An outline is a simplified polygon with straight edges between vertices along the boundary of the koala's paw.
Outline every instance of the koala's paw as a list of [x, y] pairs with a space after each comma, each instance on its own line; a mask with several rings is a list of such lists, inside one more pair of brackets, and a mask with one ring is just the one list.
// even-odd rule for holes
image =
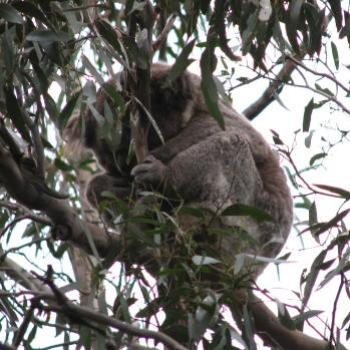
[[128, 183], [127, 179], [107, 174], [100, 174], [91, 179], [87, 186], [86, 192], [86, 196], [88, 200], [94, 207], [98, 207], [100, 202], [106, 199], [103, 194], [105, 192], [110, 192], [118, 198], [124, 200], [128, 198], [131, 192], [131, 188], [129, 183]]
[[132, 169], [131, 174], [134, 178], [134, 181], [138, 184], [150, 185], [157, 186], [161, 184], [165, 180], [166, 166], [159, 160], [153, 156], [149, 154], [143, 162], [137, 165]]

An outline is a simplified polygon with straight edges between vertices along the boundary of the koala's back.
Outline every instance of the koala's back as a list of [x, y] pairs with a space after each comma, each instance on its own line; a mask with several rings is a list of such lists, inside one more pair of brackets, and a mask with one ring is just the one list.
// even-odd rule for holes
[[[151, 113], [165, 141], [162, 143], [157, 132], [151, 127], [148, 137], [148, 143], [153, 159], [143, 164], [136, 165], [133, 171], [140, 179], [141, 184], [146, 186], [150, 184], [156, 188], [161, 188], [161, 182], [166, 182], [183, 198], [186, 204], [194, 203], [219, 214], [228, 205], [240, 203], [260, 208], [270, 214], [274, 221], [260, 223], [253, 219], [245, 217], [226, 217], [220, 221], [224, 227], [243, 226], [256, 242], [255, 246], [239, 248], [241, 242], [238, 235], [231, 236], [221, 244], [220, 250], [232, 259], [239, 249], [252, 254], [259, 254], [273, 257], [280, 250], [288, 235], [292, 221], [292, 201], [286, 178], [275, 153], [259, 132], [244, 117], [220, 100], [219, 107], [225, 121], [225, 130], [222, 130], [210, 114], [202, 95], [199, 76], [186, 72], [170, 83], [167, 78], [171, 67], [163, 64], [153, 64], [151, 74]], [[123, 174], [116, 161], [124, 165], [127, 154], [126, 149], [109, 150], [107, 141], [98, 134], [98, 124], [91, 113], [86, 113], [84, 117], [86, 121], [85, 145], [92, 149], [107, 173], [100, 175], [101, 181], [95, 176], [95, 183], [104, 184], [117, 183], [113, 188], [91, 187], [92, 198], [98, 198], [103, 191], [113, 192], [125, 182], [124, 177], [131, 179], [129, 168]], [[102, 116], [106, 99], [103, 89], [98, 94], [96, 107]], [[129, 182], [126, 187], [116, 195], [126, 197], [130, 186]], [[92, 205], [98, 206], [98, 202]]]

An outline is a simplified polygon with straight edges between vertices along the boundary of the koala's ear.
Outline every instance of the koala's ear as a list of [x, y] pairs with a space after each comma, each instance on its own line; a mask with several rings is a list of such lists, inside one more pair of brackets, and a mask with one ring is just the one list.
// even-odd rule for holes
[[160, 64], [155, 64], [152, 66], [151, 87], [152, 102], [154, 101], [157, 106], [161, 106], [166, 110], [173, 109], [178, 110], [188, 103], [186, 101], [193, 99], [194, 90], [195, 90], [191, 80], [192, 74], [185, 72], [182, 73], [174, 79], [170, 79], [169, 73], [171, 69], [171, 66]]
[[167, 82], [175, 94], [181, 96], [186, 99], [190, 99], [192, 97], [193, 93], [193, 86], [190, 73], [186, 72], [183, 72], [183, 73], [172, 81]]

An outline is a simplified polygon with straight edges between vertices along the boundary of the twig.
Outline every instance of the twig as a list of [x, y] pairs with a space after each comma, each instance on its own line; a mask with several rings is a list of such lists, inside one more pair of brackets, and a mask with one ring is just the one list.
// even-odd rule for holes
[[[6, 258], [0, 266], [6, 265], [11, 268], [4, 271], [13, 277], [26, 288], [30, 289], [35, 296], [35, 301], [44, 300], [49, 304], [48, 308], [38, 304], [32, 304], [34, 308], [40, 308], [65, 314], [68, 310], [70, 314], [72, 314], [82, 319], [87, 319], [94, 322], [115, 328], [130, 335], [148, 339], [154, 339], [154, 340], [162, 343], [169, 348], [175, 350], [188, 350], [188, 349], [164, 333], [145, 329], [141, 329], [128, 323], [116, 319], [112, 317], [107, 316], [96, 311], [83, 306], [79, 306], [70, 302], [66, 298], [57, 305], [57, 295], [45, 285], [37, 278], [14, 262], [7, 258]], [[32, 316], [29, 311], [26, 316]], [[10, 346], [8, 349], [14, 350]], [[24, 326], [24, 320], [22, 324]]]
[[287, 55], [286, 58], [292, 61], [296, 64], [304, 69], [309, 72], [317, 76], [323, 77], [328, 79], [335, 83], [335, 84], [341, 88], [348, 94], [350, 94], [350, 89], [349, 89], [334, 77], [327, 73], [321, 73], [308, 67], [299, 60], [294, 57]]
[[25, 214], [27, 215], [22, 215], [15, 218], [3, 228], [0, 232], [0, 238], [5, 234], [7, 230], [8, 230], [13, 226], [14, 226], [19, 222], [26, 219], [29, 219], [36, 222], [39, 222], [46, 225], [51, 225], [52, 227], [52, 222], [49, 220], [43, 217], [40, 217], [35, 215]]
[[314, 194], [324, 195], [325, 196], [335, 198], [339, 198], [339, 196], [335, 194], [330, 193], [318, 190], [312, 187], [304, 178], [301, 174], [296, 165], [289, 151], [281, 149], [279, 149], [279, 153], [280, 152], [285, 156], [287, 160], [291, 165], [297, 177], [301, 180], [305, 187], [309, 190]]
[[303, 85], [292, 83], [294, 84], [287, 83], [285, 84], [294, 87], [304, 88], [309, 90], [324, 97], [325, 97], [336, 104], [337, 105], [345, 112], [350, 115], [350, 109], [349, 109], [341, 102], [335, 97], [332, 95], [330, 95], [325, 92], [312, 87], [308, 85]]
[[22, 323], [15, 334], [14, 339], [12, 344], [14, 348], [18, 348], [21, 343], [31, 321], [33, 317], [35, 308], [37, 307], [37, 303], [36, 300], [32, 300], [30, 307], [27, 311], [22, 322]]
[[316, 339], [304, 334], [297, 330], [292, 330], [288, 329], [281, 324], [278, 319], [268, 307], [257, 297], [253, 295], [249, 298], [241, 292], [237, 291], [235, 295], [238, 302], [242, 306], [246, 303], [254, 318], [254, 324], [258, 335], [263, 339], [265, 343], [274, 346], [278, 345], [282, 350], [293, 350], [297, 349], [304, 350], [330, 350], [334, 348], [329, 347], [329, 343], [323, 340]]
[[336, 337], [334, 336], [335, 320], [336, 312], [340, 296], [342, 290], [344, 285], [344, 282], [342, 276], [340, 276], [340, 282], [333, 304], [332, 317], [331, 321], [330, 334], [330, 340], [336, 342]]
[[31, 241], [18, 246], [12, 247], [5, 251], [0, 256], [0, 261], [4, 259], [7, 255], [14, 252], [19, 251], [24, 248], [39, 243], [52, 239], [52, 237], [51, 236], [47, 236], [42, 238], [42, 237], [35, 239], [31, 240]]
[[169, 33], [173, 27], [174, 24], [176, 19], [176, 14], [171, 14], [168, 19], [162, 31], [153, 43], [152, 46], [153, 46], [153, 50], [156, 51], [161, 47], [163, 46], [167, 39]]
[[[37, 278], [14, 262], [10, 263], [10, 259], [6, 258], [3, 263], [7, 263], [7, 265], [12, 267], [11, 271], [7, 270], [4, 272], [8, 273], [15, 272], [13, 276], [17, 278], [16, 280], [27, 288], [32, 286], [34, 288], [29, 288], [35, 296], [35, 301], [44, 300], [50, 305], [47, 308], [39, 304], [33, 304], [33, 307], [57, 312], [65, 314], [69, 312], [70, 315], [75, 315], [83, 320], [87, 319], [94, 322], [115, 328], [130, 335], [148, 339], [153, 339], [174, 350], [188, 350], [188, 349], [164, 333], [145, 329], [141, 329], [130, 324], [105, 315], [95, 310], [83, 306], [79, 306], [72, 303], [67, 299], [51, 284], [51, 290], [41, 282], [47, 282], [49, 278], [40, 278], [42, 281]], [[33, 280], [34, 284], [24, 282], [24, 281]], [[17, 271], [23, 271], [19, 276]], [[43, 287], [37, 288], [38, 284]]]

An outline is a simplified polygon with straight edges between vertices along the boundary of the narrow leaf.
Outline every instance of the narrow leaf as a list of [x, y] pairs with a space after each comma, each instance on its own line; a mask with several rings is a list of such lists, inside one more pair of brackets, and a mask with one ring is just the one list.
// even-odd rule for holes
[[68, 120], [72, 114], [75, 108], [77, 102], [81, 94], [81, 91], [79, 91], [72, 96], [65, 106], [61, 112], [60, 111], [58, 122], [60, 131], [64, 129], [66, 125]]
[[13, 92], [10, 88], [6, 88], [5, 90], [5, 94], [6, 104], [8, 115], [12, 121], [16, 128], [24, 139], [29, 143], [31, 143], [31, 140], [29, 132], [27, 127], [24, 121], [24, 117], [17, 99]]
[[71, 39], [73, 37], [72, 36], [65, 32], [60, 31], [46, 30], [35, 30], [28, 34], [26, 38], [28, 41], [41, 42], [65, 42]]
[[17, 24], [22, 24], [23, 22], [23, 20], [19, 12], [9, 5], [8, 4], [0, 3], [0, 17], [9, 22]]
[[289, 16], [286, 22], [286, 30], [288, 38], [293, 49], [294, 49], [296, 53], [300, 52], [299, 46], [297, 38], [298, 37], [297, 30], [300, 18], [301, 10], [304, 0], [293, 0], [290, 2], [289, 11]]
[[49, 22], [44, 14], [38, 7], [34, 6], [31, 2], [27, 1], [14, 1], [12, 5], [17, 11], [22, 12], [25, 16], [26, 14], [29, 18], [33, 17], [49, 26], [50, 26], [50, 22]]
[[116, 32], [111, 25], [107, 22], [103, 20], [98, 20], [95, 22], [96, 28], [97, 28], [99, 33], [115, 50], [121, 54], [123, 54], [123, 52], [121, 49], [121, 47], [118, 36], [117, 36]]
[[318, 184], [314, 184], [314, 186], [327, 191], [330, 192], [334, 193], [347, 200], [349, 200], [350, 198], [350, 191], [337, 187], [328, 185]]
[[193, 39], [185, 46], [180, 54], [177, 58], [175, 63], [171, 68], [167, 77], [167, 81], [170, 82], [174, 81], [176, 78], [180, 76], [193, 61], [193, 60], [189, 59], [189, 55], [191, 54], [196, 40], [194, 39]]
[[226, 216], [249, 216], [257, 220], [258, 221], [272, 221], [272, 217], [269, 214], [262, 210], [258, 208], [251, 206], [243, 204], [235, 204], [226, 208], [225, 208], [221, 215]]
[[216, 264], [220, 263], [220, 261], [214, 258], [208, 256], [195, 255], [192, 257], [192, 261], [195, 265], [199, 266], [208, 265]]
[[339, 221], [340, 221], [349, 213], [350, 209], [348, 209], [341, 212], [334, 217], [328, 222], [324, 224], [322, 224], [320, 228], [316, 230], [314, 234], [317, 236], [326, 231], [329, 229], [336, 227]]
[[310, 166], [313, 166], [317, 160], [325, 158], [327, 155], [327, 153], [321, 152], [322, 153], [318, 153], [311, 157], [310, 161], [309, 162]]
[[332, 54], [334, 63], [337, 70], [339, 69], [339, 56], [338, 52], [337, 47], [333, 41], [331, 43]]
[[332, 13], [335, 19], [337, 30], [340, 31], [342, 27], [342, 18], [343, 20], [342, 13], [341, 0], [328, 0], [329, 3], [332, 11]]
[[310, 128], [311, 118], [312, 113], [314, 108], [314, 102], [313, 97], [309, 102], [305, 108], [304, 112], [303, 123], [303, 130], [304, 132], [308, 132]]
[[312, 264], [310, 271], [306, 279], [306, 283], [304, 289], [304, 294], [302, 302], [302, 308], [304, 309], [308, 302], [311, 295], [311, 293], [315, 284], [318, 274], [320, 270], [319, 267], [323, 262], [326, 256], [327, 252], [327, 250], [323, 250], [315, 259]]
[[202, 77], [201, 87], [206, 104], [211, 115], [217, 122], [222, 129], [226, 128], [225, 127], [224, 119], [222, 115], [218, 105], [219, 99], [216, 84], [213, 78], [212, 73], [216, 65], [216, 58], [214, 54], [213, 50], [207, 48], [203, 53], [200, 62]]

